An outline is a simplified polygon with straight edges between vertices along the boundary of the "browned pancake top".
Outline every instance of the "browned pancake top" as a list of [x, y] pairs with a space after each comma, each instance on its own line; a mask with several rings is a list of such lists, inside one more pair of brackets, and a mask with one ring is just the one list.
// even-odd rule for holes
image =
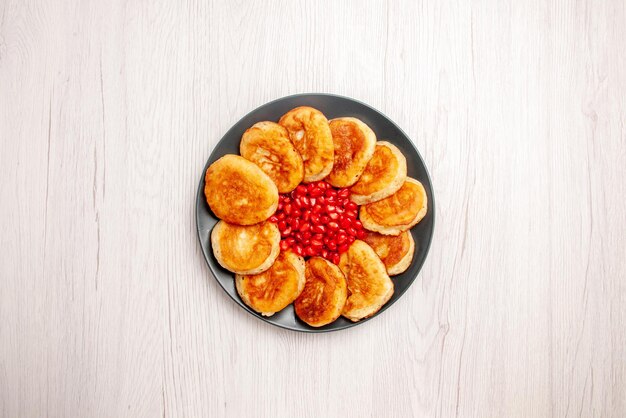
[[423, 206], [424, 202], [424, 196], [419, 186], [406, 180], [402, 187], [394, 194], [382, 200], [366, 205], [366, 210], [373, 220], [381, 225], [388, 226], [406, 225], [413, 221]]
[[395, 265], [405, 257], [410, 248], [410, 240], [408, 234], [411, 233], [407, 231], [397, 236], [393, 236], [383, 235], [376, 232], [368, 232], [364, 240], [367, 243], [371, 246], [383, 262], [387, 268], [389, 268]]
[[350, 188], [351, 192], [360, 195], [368, 195], [389, 186], [396, 176], [398, 170], [399, 164], [397, 159], [389, 147], [382, 145], [377, 145], [373, 155], [357, 183]]

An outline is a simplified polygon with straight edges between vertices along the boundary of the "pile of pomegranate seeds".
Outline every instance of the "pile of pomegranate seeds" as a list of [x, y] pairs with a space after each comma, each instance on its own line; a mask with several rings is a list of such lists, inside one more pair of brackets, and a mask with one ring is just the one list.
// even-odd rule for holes
[[346, 251], [355, 239], [363, 239], [367, 235], [358, 216], [358, 206], [353, 202], [349, 200], [350, 193], [348, 189], [336, 189], [326, 182], [320, 181], [306, 185], [301, 184], [289, 194], [280, 195], [276, 213], [270, 217], [270, 221], [277, 223], [282, 239], [280, 243], [281, 250], [286, 250], [290, 248], [298, 255], [307, 257], [314, 256], [321, 256], [338, 265], [340, 254]]

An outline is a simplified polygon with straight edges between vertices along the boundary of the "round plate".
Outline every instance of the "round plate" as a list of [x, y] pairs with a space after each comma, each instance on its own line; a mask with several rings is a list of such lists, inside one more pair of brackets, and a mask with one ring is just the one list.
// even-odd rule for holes
[[[198, 237], [207, 263], [215, 278], [228, 295], [245, 310], [262, 320], [283, 328], [305, 332], [324, 332], [338, 330], [361, 324], [379, 315], [397, 301], [414, 281], [426, 258], [431, 242], [434, 228], [435, 206], [429, 174], [420, 155], [406, 134], [393, 122], [380, 112], [365, 104], [346, 97], [326, 94], [299, 94], [278, 99], [261, 106], [248, 114], [233, 126], [223, 137], [213, 151], [200, 175], [196, 204], [196, 217]], [[356, 117], [371, 127], [379, 140], [386, 140], [397, 146], [406, 157], [409, 176], [420, 181], [426, 190], [428, 201], [428, 213], [411, 231], [416, 244], [413, 261], [407, 271], [400, 275], [392, 277], [395, 288], [392, 298], [374, 316], [354, 323], [343, 317], [328, 325], [318, 328], [313, 328], [298, 319], [291, 305], [270, 317], [265, 317], [255, 312], [243, 303], [236, 290], [234, 282], [234, 274], [222, 268], [214, 257], [210, 240], [211, 230], [218, 220], [209, 208], [204, 195], [204, 175], [209, 165], [225, 154], [239, 154], [239, 145], [243, 132], [254, 124], [261, 121], [278, 121], [281, 116], [293, 108], [306, 105], [319, 109], [329, 119], [346, 116]]]

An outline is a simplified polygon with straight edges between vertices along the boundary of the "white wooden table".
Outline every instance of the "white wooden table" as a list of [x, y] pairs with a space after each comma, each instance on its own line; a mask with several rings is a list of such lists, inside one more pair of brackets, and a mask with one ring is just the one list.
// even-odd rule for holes
[[[359, 417], [458, 416], [471, 417], [626, 416], [626, 5], [623, 1], [350, 1], [50, 1], [0, 0], [0, 417], [184, 416]], [[320, 335], [305, 335], [274, 328], [245, 313], [219, 288], [205, 265], [195, 234], [194, 197], [204, 163], [221, 135], [245, 113], [272, 99], [299, 92], [331, 92], [360, 99], [388, 114], [412, 137], [431, 171], [438, 207], [435, 237], [428, 260], [414, 285], [397, 304], [370, 323], [345, 331]]]

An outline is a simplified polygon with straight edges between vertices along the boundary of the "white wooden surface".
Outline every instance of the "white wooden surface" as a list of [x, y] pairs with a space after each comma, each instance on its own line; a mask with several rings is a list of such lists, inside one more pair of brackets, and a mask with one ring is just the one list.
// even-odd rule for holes
[[[44, 1], [0, 0], [0, 417], [226, 416], [323, 417], [339, 416], [626, 417], [626, 3], [622, 1], [340, 1]], [[203, 263], [194, 228], [194, 197], [203, 164], [219, 138], [240, 117], [263, 102], [297, 92], [330, 92], [358, 98], [387, 113], [413, 138], [431, 170], [438, 206], [435, 241], [419, 279], [400, 301], [376, 320], [350, 330], [322, 335], [303, 335], [271, 327], [245, 313], [222, 292]]]

